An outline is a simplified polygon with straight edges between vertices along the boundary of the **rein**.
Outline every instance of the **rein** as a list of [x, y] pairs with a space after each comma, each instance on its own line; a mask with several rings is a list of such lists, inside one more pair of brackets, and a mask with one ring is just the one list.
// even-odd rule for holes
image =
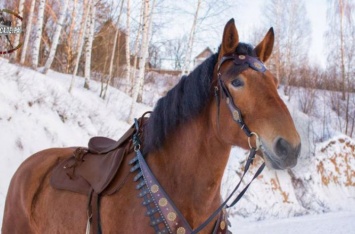
[[[239, 182], [224, 202], [199, 226], [193, 231], [190, 226], [160, 185], [149, 168], [144, 159], [141, 149], [141, 142], [139, 137], [140, 129], [140, 125], [135, 118], [135, 126], [136, 130], [133, 136], [133, 143], [136, 156], [130, 163], [132, 165], [131, 172], [139, 171], [134, 180], [139, 184], [135, 187], [142, 192], [138, 196], [144, 198], [143, 204], [148, 209], [147, 214], [151, 220], [151, 226], [155, 228], [156, 233], [165, 233], [196, 234], [203, 230], [220, 213], [212, 233], [226, 233], [227, 229], [226, 224], [228, 221], [225, 212], [225, 208], [230, 208], [237, 204], [249, 187], [252, 182], [259, 176], [265, 167], [263, 162], [251, 180], [232, 202], [231, 200], [238, 189], [255, 157], [256, 153], [260, 148], [261, 144], [258, 134], [249, 130], [242, 117], [241, 111], [234, 103], [233, 98], [221, 77], [220, 68], [224, 62], [231, 60], [238, 66], [243, 65], [243, 69], [251, 68], [260, 72], [265, 72], [266, 68], [257, 58], [246, 55], [232, 55], [228, 56], [223, 56], [217, 67], [218, 81], [218, 87], [215, 85], [215, 95], [217, 100], [218, 114], [218, 125], [219, 123], [219, 118], [220, 96], [226, 99], [226, 103], [232, 115], [233, 119], [241, 128], [247, 136], [250, 149], [249, 155], [245, 164], [243, 173]], [[252, 146], [250, 140], [252, 136], [255, 136], [256, 147]], [[223, 95], [217, 95], [220, 88], [223, 92]], [[163, 227], [160, 226], [163, 222]], [[163, 206], [166, 210], [162, 209]]]

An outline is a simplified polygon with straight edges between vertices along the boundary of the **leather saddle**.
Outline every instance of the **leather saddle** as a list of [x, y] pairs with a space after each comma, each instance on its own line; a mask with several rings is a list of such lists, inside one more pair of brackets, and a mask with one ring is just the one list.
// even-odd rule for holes
[[[94, 137], [89, 140], [88, 144], [88, 148], [81, 147], [75, 148], [73, 155], [59, 163], [53, 170], [50, 180], [51, 186], [56, 189], [65, 190], [88, 195], [86, 194], [93, 192], [100, 195], [109, 195], [118, 191], [122, 186], [128, 177], [129, 171], [128, 163], [131, 157], [126, 157], [129, 155], [134, 156], [133, 151], [132, 137], [135, 132], [135, 128], [133, 124], [124, 135], [117, 141], [104, 137]], [[143, 117], [138, 120], [138, 121], [141, 126], [147, 121], [147, 118]]]

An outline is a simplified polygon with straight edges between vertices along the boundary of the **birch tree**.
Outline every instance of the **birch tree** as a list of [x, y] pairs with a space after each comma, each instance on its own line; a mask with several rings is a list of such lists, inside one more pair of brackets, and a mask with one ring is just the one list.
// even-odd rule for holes
[[23, 43], [22, 49], [20, 61], [21, 64], [24, 64], [26, 57], [27, 49], [29, 41], [32, 28], [33, 23], [34, 7], [35, 9], [36, 0], [32, 0], [31, 2], [29, 14], [27, 21], [27, 26], [25, 34], [24, 45]]
[[184, 63], [184, 66], [181, 73], [186, 74], [190, 71], [190, 65], [192, 50], [195, 36], [196, 32], [196, 26], [199, 12], [202, 0], [198, 0], [193, 22], [190, 33], [189, 38], [188, 47], [187, 45], [187, 50]]
[[84, 88], [89, 89], [90, 78], [91, 68], [91, 58], [93, 41], [94, 37], [95, 25], [95, 20], [96, 8], [94, 3], [93, 1], [91, 2], [89, 22], [85, 41], [86, 41], [85, 58], [85, 65], [84, 78], [85, 76]]
[[333, 87], [337, 86], [336, 90], [341, 91], [341, 96], [335, 96], [336, 100], [335, 101], [338, 114], [345, 119], [344, 125], [339, 122], [339, 130], [346, 134], [352, 134], [354, 121], [351, 113], [350, 102], [351, 97], [349, 93], [354, 90], [354, 78], [355, 70], [353, 65], [355, 61], [355, 40], [354, 42], [355, 34], [355, 16], [354, 12], [355, 8], [355, 2], [348, 0], [328, 0], [327, 22], [328, 28], [325, 37], [327, 45], [327, 51], [328, 57], [327, 70], [331, 71]]
[[339, 27], [340, 35], [340, 48], [341, 66], [341, 71], [342, 83], [341, 87], [342, 93], [342, 100], [345, 100], [346, 84], [345, 64], [345, 58], [344, 60], [345, 55], [344, 40], [344, 25], [343, 21], [344, 17], [344, 7], [343, 0], [339, 0], [339, 19], [340, 23]]
[[134, 53], [133, 64], [133, 71], [131, 75], [131, 84], [130, 82], [131, 88], [129, 92], [133, 97], [134, 83], [135, 85], [137, 65], [138, 58], [139, 40], [139, 39], [141, 35], [141, 29], [143, 26], [143, 19], [144, 7], [142, 6], [140, 11], [139, 24], [137, 31], [137, 33], [134, 44], [134, 48], [133, 53]]
[[46, 4], [46, 0], [39, 0], [38, 11], [37, 21], [36, 26], [35, 36], [32, 53], [32, 63], [31, 65], [33, 69], [37, 69], [39, 60], [40, 44], [41, 44], [42, 34], [43, 23], [45, 6]]
[[67, 9], [68, 4], [69, 0], [63, 0], [62, 3], [62, 7], [59, 18], [57, 22], [57, 24], [56, 29], [54, 34], [52, 43], [48, 58], [45, 64], [43, 72], [45, 74], [47, 74], [51, 66], [54, 59], [58, 43], [59, 43], [60, 34], [62, 29], [65, 17], [66, 17]]
[[82, 51], [84, 42], [84, 37], [85, 31], [87, 28], [88, 14], [90, 9], [91, 0], [87, 0], [89, 1], [84, 2], [84, 14], [82, 22], [83, 27], [82, 27], [80, 32], [79, 35], [78, 42], [79, 44], [77, 50], [77, 55], [74, 69], [70, 85], [69, 90], [69, 92], [71, 92], [73, 88], [75, 80], [75, 77], [77, 73], [81, 56]]
[[143, 29], [143, 36], [141, 46], [142, 44], [141, 52], [142, 54], [139, 66], [138, 81], [138, 91], [137, 102], [142, 102], [143, 98], [144, 81], [145, 69], [149, 52], [149, 35], [151, 35], [153, 16], [153, 14], [155, 6], [155, 0], [153, 0], [152, 7], [150, 10], [148, 4], [148, 25], [147, 30], [145, 33]]
[[[23, 12], [25, 0], [20, 0], [19, 3], [18, 14], [22, 16], [23, 16]], [[20, 37], [22, 35], [18, 34], [15, 34], [14, 43], [15, 47], [17, 45], [19, 45]], [[18, 19], [16, 21], [16, 25], [17, 27], [21, 27], [22, 25], [22, 20]], [[15, 50], [13, 53], [12, 58], [15, 60], [17, 60], [17, 54], [18, 50]]]
[[291, 86], [297, 78], [298, 74], [297, 72], [302, 65], [307, 62], [309, 47], [310, 35], [311, 33], [310, 22], [306, 12], [305, 4], [303, 0], [273, 0], [266, 3], [266, 11], [264, 11], [267, 27], [271, 25], [275, 25], [275, 39], [274, 52], [270, 61], [275, 72], [280, 78], [280, 83], [285, 84], [283, 92], [291, 98]]
[[73, 49], [74, 51], [73, 34], [74, 30], [76, 21], [76, 13], [77, 5], [78, 0], [74, 0], [73, 2], [71, 16], [70, 15], [71, 23], [69, 29], [69, 31], [66, 38], [67, 38], [65, 42], [66, 42], [66, 54], [67, 58], [66, 69], [66, 73], [68, 74], [70, 73], [70, 69], [73, 59]]
[[150, 1], [148, 0], [143, 0], [142, 5], [143, 9], [144, 7], [143, 14], [142, 36], [139, 65], [138, 69], [139, 69], [138, 77], [134, 86], [133, 93], [132, 102], [129, 114], [128, 121], [132, 123], [133, 117], [133, 113], [135, 105], [136, 102], [138, 97], [140, 88], [144, 83], [144, 79], [145, 63], [148, 53], [148, 39], [149, 23], [150, 5]]
[[116, 50], [118, 42], [119, 30], [119, 25], [122, 13], [124, 0], [122, 0], [118, 17], [117, 19], [116, 28], [114, 39], [113, 49], [111, 55], [109, 69], [109, 75], [107, 80], [106, 85], [104, 89], [101, 93], [100, 96], [104, 99], [106, 98], [107, 90], [110, 83], [112, 79], [113, 73], [113, 66], [115, 55]]
[[126, 80], [128, 84], [131, 84], [131, 80], [130, 77], [131, 73], [130, 64], [130, 0], [125, 0], [127, 1], [126, 18], [126, 65]]

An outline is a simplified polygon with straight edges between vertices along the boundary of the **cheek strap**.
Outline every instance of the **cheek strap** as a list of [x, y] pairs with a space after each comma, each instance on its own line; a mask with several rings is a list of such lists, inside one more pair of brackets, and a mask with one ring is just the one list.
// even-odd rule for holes
[[[219, 73], [218, 78], [218, 85], [223, 92], [222, 92], [226, 100], [227, 105], [231, 113], [233, 120], [237, 123], [238, 123], [241, 128], [248, 137], [252, 137], [252, 133], [247, 126], [244, 121], [240, 110], [234, 103], [233, 99], [228, 89], [225, 84], [222, 80]], [[216, 90], [218, 90], [218, 87], [215, 87], [215, 96], [218, 96], [217, 100], [218, 122], [219, 125], [219, 118], [220, 100], [219, 95], [216, 94]]]

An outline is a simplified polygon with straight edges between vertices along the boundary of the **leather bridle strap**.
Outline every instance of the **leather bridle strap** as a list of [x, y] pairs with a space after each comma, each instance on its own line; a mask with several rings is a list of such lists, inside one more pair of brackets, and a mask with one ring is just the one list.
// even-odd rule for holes
[[215, 218], [224, 207], [229, 208], [233, 207], [240, 200], [247, 190], [252, 182], [259, 176], [265, 167], [265, 163], [264, 163], [260, 166], [250, 182], [247, 185], [231, 203], [232, 204], [228, 205], [227, 204], [231, 199], [235, 193], [238, 189], [243, 179], [247, 172], [255, 157], [256, 152], [255, 148], [251, 148], [244, 170], [242, 177], [241, 177], [239, 182], [236, 186], [232, 192], [222, 204], [211, 214], [209, 218], [191, 233], [192, 234], [196, 234], [200, 232], [202, 230]]
[[[247, 65], [244, 69], [249, 67], [257, 71], [261, 72], [265, 72], [266, 70], [265, 66], [256, 58], [246, 55], [231, 55], [222, 57], [218, 65], [217, 69], [217, 73], [218, 85], [222, 91], [226, 100], [227, 105], [232, 114], [233, 120], [239, 124], [241, 128], [248, 137], [248, 141], [250, 149], [250, 151], [244, 170], [243, 174], [239, 182], [236, 186], [232, 192], [228, 197], [207, 220], [194, 230], [191, 234], [196, 234], [205, 228], [219, 213], [224, 207], [229, 208], [233, 207], [240, 200], [247, 190], [252, 182], [259, 176], [265, 167], [265, 163], [262, 163], [255, 174], [251, 180], [247, 185], [229, 205], [226, 204], [230, 201], [234, 194], [238, 189], [255, 157], [256, 153], [259, 149], [260, 145], [258, 136], [255, 132], [251, 132], [245, 123], [242, 117], [241, 110], [234, 104], [233, 98], [221, 77], [220, 69], [223, 63], [229, 60], [233, 60], [236, 65]], [[218, 87], [215, 87], [215, 95], [217, 99], [218, 117], [218, 126], [219, 124], [219, 113], [220, 101], [218, 93]], [[250, 139], [253, 134], [256, 138], [256, 148], [252, 147], [250, 143]]]
[[251, 132], [245, 123], [242, 117], [242, 115], [240, 109], [235, 105], [232, 97], [228, 89], [225, 85], [220, 76], [219, 74], [218, 77], [218, 82], [219, 86], [223, 92], [226, 98], [226, 102], [229, 109], [232, 115], [233, 120], [237, 123], [238, 123], [241, 128], [248, 137], [251, 137]]

